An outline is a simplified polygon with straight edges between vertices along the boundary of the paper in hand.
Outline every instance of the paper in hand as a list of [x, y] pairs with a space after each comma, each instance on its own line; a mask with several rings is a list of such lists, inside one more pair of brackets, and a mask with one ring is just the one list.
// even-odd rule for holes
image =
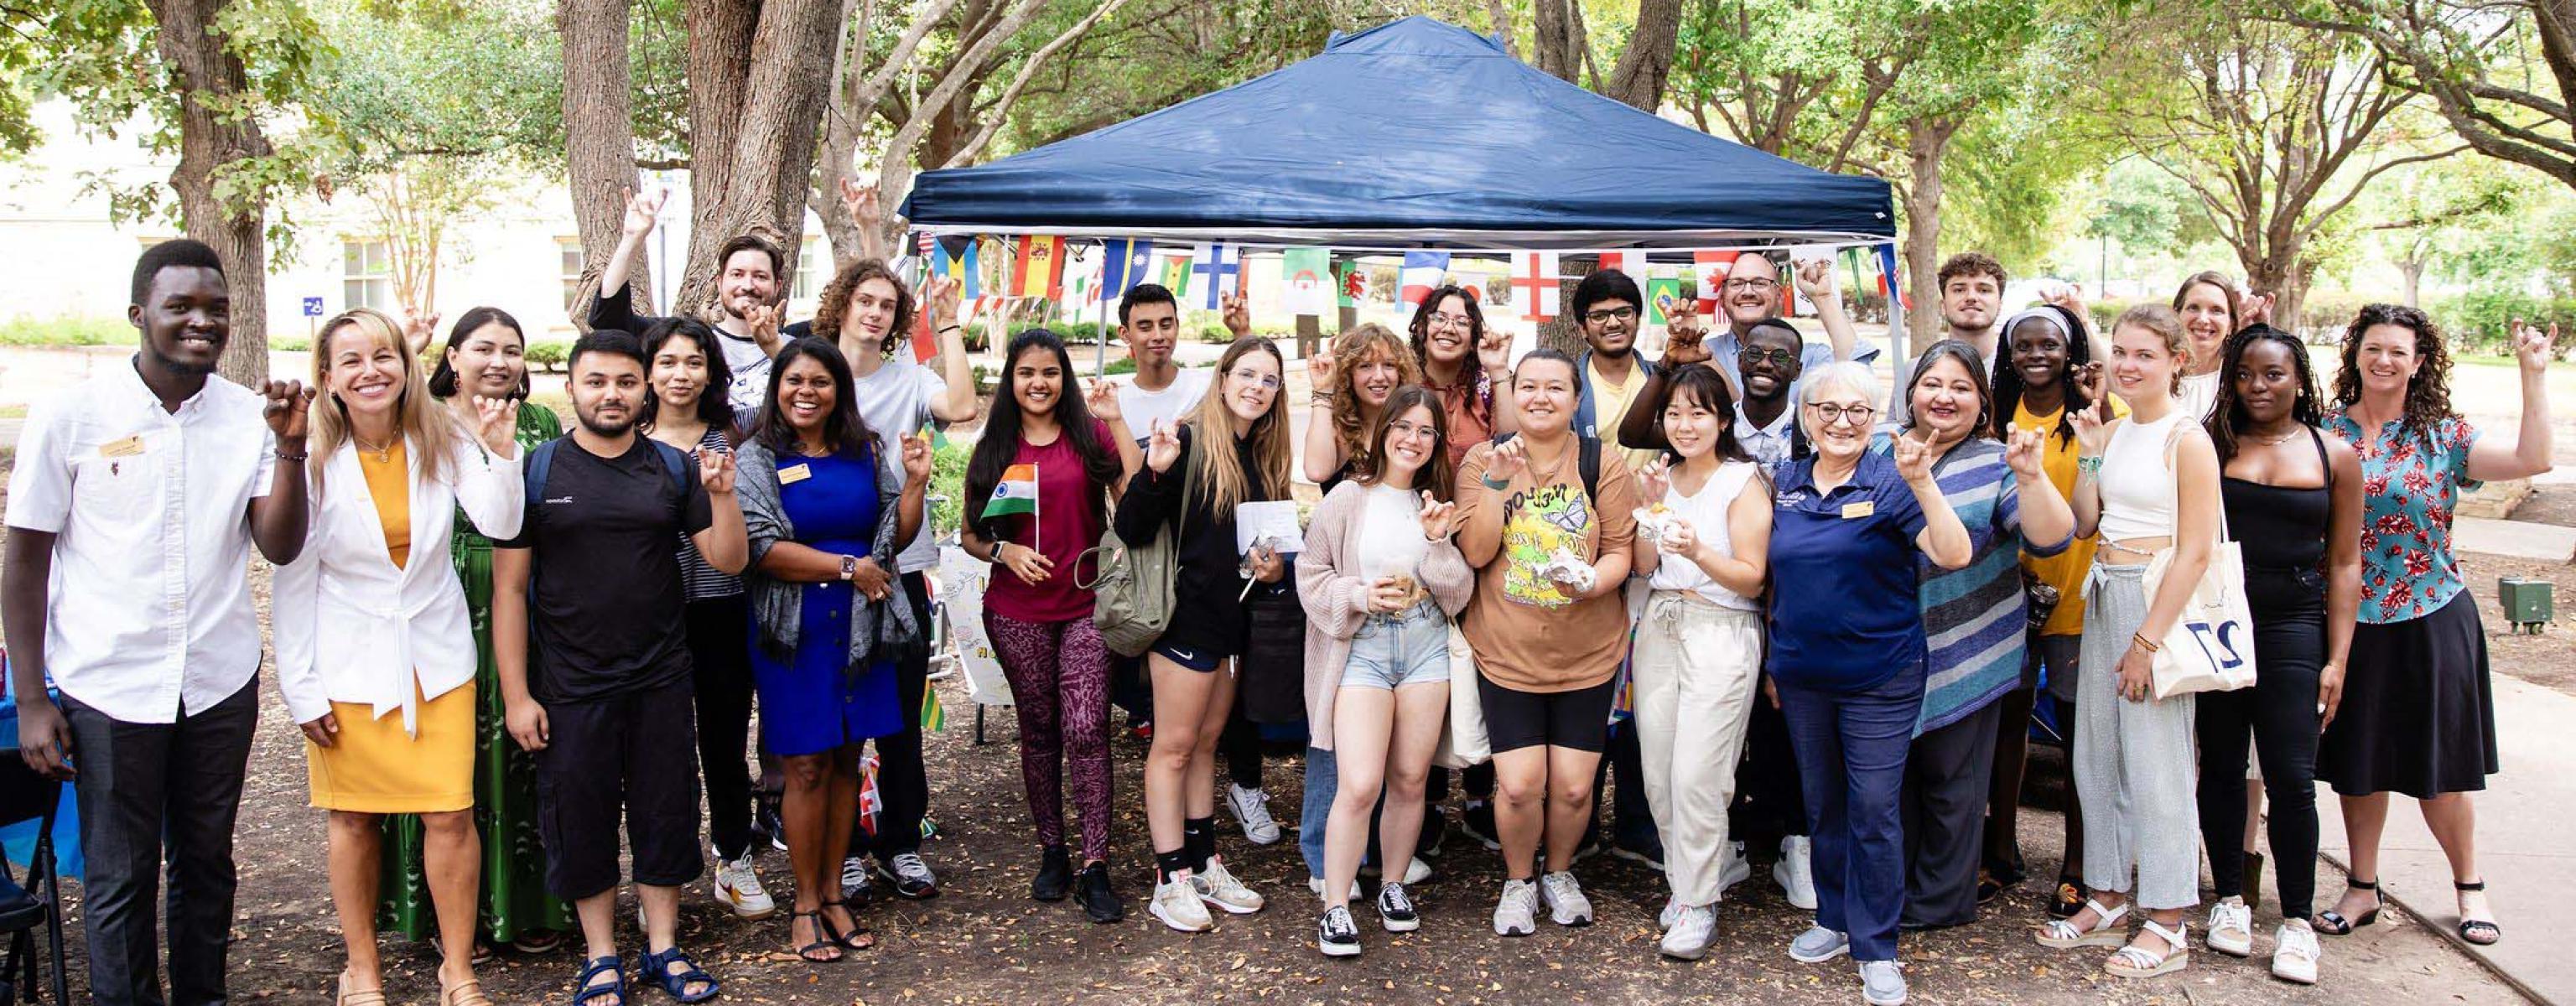
[[1275, 553], [1292, 554], [1303, 552], [1304, 544], [1296, 504], [1293, 500], [1244, 502], [1237, 506], [1235, 515], [1238, 555], [1248, 555], [1255, 543], [1267, 537]]

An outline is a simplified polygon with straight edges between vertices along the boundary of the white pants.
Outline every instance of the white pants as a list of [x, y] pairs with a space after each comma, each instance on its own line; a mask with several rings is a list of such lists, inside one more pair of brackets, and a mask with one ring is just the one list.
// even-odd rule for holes
[[1635, 719], [1640, 744], [1644, 787], [1663, 846], [1667, 879], [1676, 901], [1695, 908], [1719, 901], [1722, 859], [1728, 844], [1728, 810], [1734, 795], [1736, 771], [1761, 676], [1761, 622], [1758, 613], [1719, 607], [1685, 592], [1657, 591], [1649, 599], [1636, 638], [1632, 667]]

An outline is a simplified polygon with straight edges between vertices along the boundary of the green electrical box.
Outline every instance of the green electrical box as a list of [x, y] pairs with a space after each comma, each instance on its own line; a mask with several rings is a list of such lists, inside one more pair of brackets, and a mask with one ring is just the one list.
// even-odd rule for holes
[[2499, 580], [2499, 599], [2507, 620], [2515, 632], [2528, 631], [2534, 634], [2541, 632], [2554, 617], [2553, 585], [2550, 581], [2508, 577]]

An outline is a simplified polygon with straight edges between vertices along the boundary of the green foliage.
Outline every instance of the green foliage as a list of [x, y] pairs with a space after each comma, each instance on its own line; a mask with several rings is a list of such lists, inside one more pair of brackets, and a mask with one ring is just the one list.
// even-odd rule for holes
[[526, 345], [523, 356], [528, 367], [543, 371], [553, 371], [563, 366], [567, 361], [571, 344], [561, 340], [533, 340]]
[[0, 320], [0, 345], [28, 347], [134, 345], [138, 337], [135, 328], [122, 317], [88, 316], [59, 316], [47, 319], [20, 316]]
[[2576, 330], [2576, 298], [2501, 292], [2473, 292], [2431, 300], [2425, 307], [2445, 334], [2456, 356], [2511, 356], [2510, 339], [2511, 325], [2515, 318], [2542, 328], [2555, 323], [2564, 331]]
[[306, 103], [341, 124], [332, 169], [347, 177], [382, 172], [416, 157], [450, 164], [495, 158], [517, 169], [546, 169], [559, 165], [562, 155], [560, 46], [551, 24], [551, 5], [527, 0], [457, 3], [434, 0], [322, 0], [321, 20], [339, 47], [320, 67], [323, 84]]
[[[1129, 4], [1048, 60], [1010, 114], [1010, 122], [984, 156], [991, 159], [1088, 132], [1247, 80], [1318, 53], [1333, 31], [1366, 28], [1392, 12], [1345, 3], [1316, 3], [1309, 0], [1224, 0], [1220, 2], [1171, 2], [1147, 0]], [[1026, 57], [1088, 13], [1091, 5], [1059, 3], [1033, 19], [989, 78], [987, 90], [998, 92], [1017, 73]], [[901, 21], [887, 18], [894, 25], [870, 41], [878, 62], [891, 47]], [[915, 59], [940, 66], [943, 56], [926, 43]]]
[[963, 482], [972, 450], [971, 443], [961, 440], [952, 440], [947, 445], [934, 448], [932, 477], [928, 492], [933, 499], [931, 517], [933, 528], [952, 530], [961, 527]]

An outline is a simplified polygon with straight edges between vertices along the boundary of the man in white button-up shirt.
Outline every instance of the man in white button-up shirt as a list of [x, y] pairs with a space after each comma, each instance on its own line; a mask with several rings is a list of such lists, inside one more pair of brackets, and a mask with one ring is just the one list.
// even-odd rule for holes
[[129, 319], [142, 335], [133, 360], [32, 409], [17, 448], [6, 517], [5, 590], [0, 602], [20, 710], [20, 754], [34, 771], [75, 782], [87, 868], [85, 916], [93, 1000], [106, 1006], [163, 1002], [153, 928], [160, 868], [169, 860], [170, 1003], [224, 1002], [225, 952], [234, 897], [233, 829], [258, 710], [255, 678], [262, 652], [248, 585], [249, 545], [278, 565], [296, 558], [308, 529], [305, 481], [300, 474], [310, 393], [298, 382], [269, 382], [260, 393], [211, 376], [228, 340], [231, 304], [218, 257], [203, 243], [180, 239], [146, 249], [135, 269]]

